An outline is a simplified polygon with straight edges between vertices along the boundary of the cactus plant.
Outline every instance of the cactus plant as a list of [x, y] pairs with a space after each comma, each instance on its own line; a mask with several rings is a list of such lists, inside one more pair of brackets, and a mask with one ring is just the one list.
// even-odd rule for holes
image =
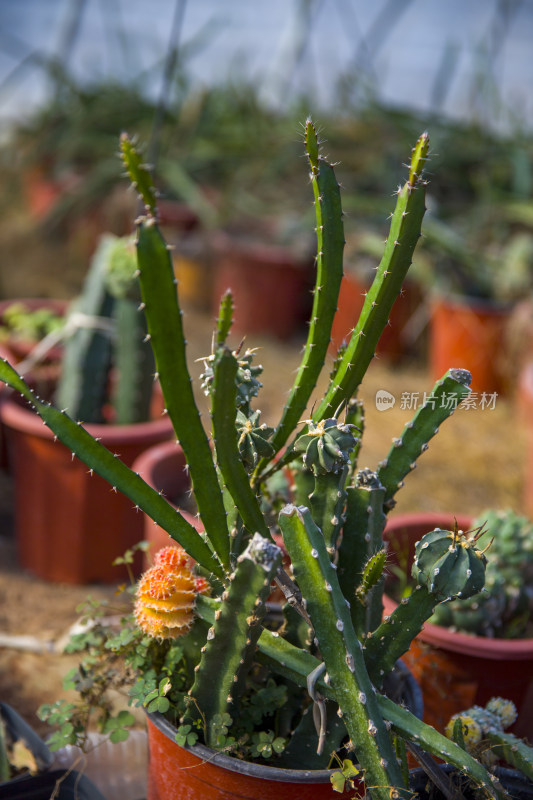
[[516, 720], [517, 715], [516, 708], [512, 702], [500, 697], [492, 697], [484, 707], [475, 706], [453, 716], [446, 727], [446, 735], [462, 745], [471, 753], [475, 754], [482, 762], [491, 767], [498, 761], [502, 761], [516, 768], [533, 781], [533, 748], [517, 736], [506, 731]]
[[[475, 538], [452, 531], [434, 532], [421, 542], [416, 563], [417, 590], [390, 618], [380, 622], [384, 563], [383, 527], [398, 488], [439, 427], [469, 390], [470, 374], [453, 368], [435, 385], [433, 393], [376, 470], [362, 469], [357, 464], [363, 415], [355, 396], [411, 262], [423, 218], [428, 135], [422, 134], [412, 152], [407, 179], [398, 192], [384, 254], [349, 343], [336, 360], [327, 391], [307, 419], [301, 422], [323, 366], [342, 270], [343, 230], [339, 188], [332, 165], [322, 155], [315, 127], [309, 119], [305, 125], [305, 145], [315, 199], [318, 249], [313, 315], [301, 365], [275, 431], [262, 427], [253, 404], [260, 389], [254, 351], [230, 347], [232, 299], [223, 297], [212, 353], [207, 357], [203, 383], [211, 399], [212, 447], [208, 440], [191, 388], [182, 315], [169, 252], [158, 227], [155, 187], [139, 153], [125, 134], [120, 146], [128, 173], [145, 206], [138, 223], [137, 254], [142, 303], [168, 414], [186, 456], [204, 533], [200, 535], [172, 506], [65, 414], [36, 397], [8, 363], [0, 363], [0, 377], [30, 400], [47, 425], [74, 453], [162, 526], [196, 563], [196, 571], [211, 583], [211, 597], [201, 593], [189, 572], [181, 581], [163, 556], [139, 584], [137, 612], [141, 621], [148, 601], [152, 614], [169, 613], [178, 621], [177, 630], [162, 622], [155, 635], [184, 633], [163, 641], [133, 633], [107, 645], [120, 651], [137, 643], [130, 661], [140, 675], [133, 691], [137, 701], [164, 711], [178, 726], [178, 741], [188, 742], [199, 736], [212, 747], [250, 758], [271, 756], [285, 747], [290, 765], [307, 766], [299, 744], [309, 740], [309, 716], [302, 712], [312, 707], [317, 721], [316, 750], [309, 758], [326, 766], [341, 745], [358, 762], [373, 798], [388, 800], [410, 796], [405, 774], [396, 757], [396, 741], [405, 740], [455, 765], [490, 797], [502, 796], [482, 763], [381, 693], [385, 678], [437, 604], [480, 590], [486, 563]], [[283, 625], [273, 625], [264, 611], [274, 580], [286, 597]], [[283, 507], [269, 490], [286, 468], [294, 478], [293, 495]], [[284, 569], [279, 536], [291, 562], [290, 574]], [[447, 404], [431, 400], [446, 392]], [[189, 629], [193, 596], [195, 621]]]
[[56, 402], [73, 417], [87, 423], [104, 422], [104, 405], [109, 402], [110, 384], [112, 387], [112, 400], [115, 412], [114, 421], [120, 424], [129, 424], [148, 420], [153, 387], [154, 360], [143, 315], [138, 310], [140, 298], [134, 243], [131, 237], [120, 238], [107, 234], [102, 237], [95, 253], [81, 293], [72, 306], [66, 328], [65, 347], [61, 376], [56, 393]]
[[487, 567], [485, 584], [482, 590], [470, 596], [468, 602], [452, 600], [437, 607], [431, 622], [465, 632], [483, 636], [505, 638], [521, 638], [525, 634], [532, 619], [533, 607], [533, 522], [511, 510], [488, 509], [473, 520], [472, 527], [483, 532], [490, 556]]

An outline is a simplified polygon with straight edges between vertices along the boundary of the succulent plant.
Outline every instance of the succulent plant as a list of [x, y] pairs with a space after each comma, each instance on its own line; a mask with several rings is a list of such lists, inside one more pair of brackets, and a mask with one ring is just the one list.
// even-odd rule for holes
[[[412, 152], [406, 182], [399, 187], [384, 254], [349, 342], [338, 356], [327, 389], [306, 419], [306, 411], [324, 364], [342, 276], [344, 237], [340, 191], [332, 165], [322, 156], [315, 127], [309, 119], [305, 125], [305, 146], [315, 201], [317, 244], [317, 277], [307, 343], [287, 401], [272, 434], [261, 428], [253, 402], [260, 388], [252, 352], [228, 346], [232, 317], [231, 297], [223, 296], [211, 355], [206, 362], [204, 384], [211, 401], [211, 443], [196, 405], [187, 362], [184, 328], [170, 255], [157, 223], [156, 190], [141, 156], [127, 136], [121, 138], [121, 151], [128, 173], [143, 202], [145, 211], [137, 221], [137, 260], [144, 312], [168, 415], [187, 458], [195, 499], [206, 532], [200, 534], [181, 514], [64, 413], [38, 399], [8, 363], [0, 363], [0, 378], [24, 395], [62, 442], [167, 531], [195, 562], [198, 574], [210, 580], [211, 596], [198, 593], [194, 578], [165, 563], [165, 555], [139, 583], [138, 608], [148, 599], [155, 614], [158, 602], [184, 603], [176, 618], [184, 635], [176, 639], [144, 642], [144, 659], [134, 657], [140, 687], [133, 690], [143, 703], [159, 693], [153, 671], [173, 697], [163, 704], [171, 718], [188, 730], [198, 730], [208, 745], [257, 756], [257, 741], [246, 751], [252, 729], [278, 744], [267, 751], [273, 755], [287, 738], [287, 757], [293, 766], [328, 765], [331, 755], [344, 745], [358, 762], [374, 799], [409, 798], [405, 774], [397, 760], [396, 743], [403, 739], [457, 766], [490, 797], [502, 796], [484, 766], [464, 749], [419, 720], [381, 692], [386, 677], [439, 603], [481, 590], [486, 564], [475, 539], [452, 531], [435, 531], [420, 542], [415, 565], [417, 589], [390, 617], [381, 621], [384, 563], [383, 528], [398, 489], [455, 405], [469, 393], [470, 373], [452, 368], [444, 375], [375, 471], [357, 467], [363, 415], [355, 397], [411, 262], [425, 210], [423, 170], [428, 156], [429, 136], [422, 134]], [[286, 597], [283, 627], [272, 627], [264, 609], [275, 582]], [[293, 494], [272, 521], [279, 497], [267, 493], [286, 469], [294, 478]], [[309, 754], [301, 744], [309, 738], [309, 718], [301, 712], [312, 706], [317, 712], [317, 752]], [[276, 711], [276, 731], [261, 728]], [[156, 635], [177, 633], [163, 622]], [[195, 622], [187, 632], [193, 604]], [[273, 541], [281, 539], [286, 553]]]
[[92, 259], [82, 292], [72, 305], [65, 329], [65, 349], [60, 379], [56, 392], [56, 403], [74, 418], [87, 423], [104, 422], [104, 406], [111, 401], [114, 409], [114, 421], [123, 424], [146, 421], [149, 417], [153, 386], [154, 361], [144, 317], [138, 308], [141, 301], [134, 242], [131, 237], [119, 238], [108, 234], [103, 236]]
[[437, 624], [480, 636], [507, 638], [521, 638], [526, 631], [533, 615], [533, 523], [527, 518], [516, 513], [510, 509], [505, 510], [489, 509], [477, 517], [472, 524], [473, 530], [481, 531], [487, 544], [489, 557], [484, 588], [469, 597], [468, 602], [452, 600], [437, 607], [431, 621]]
[[516, 721], [517, 712], [513, 702], [500, 697], [492, 697], [484, 707], [474, 706], [453, 716], [446, 727], [446, 736], [453, 739], [491, 768], [498, 761], [502, 761], [518, 769], [531, 780], [533, 780], [533, 748], [513, 734], [505, 731]]

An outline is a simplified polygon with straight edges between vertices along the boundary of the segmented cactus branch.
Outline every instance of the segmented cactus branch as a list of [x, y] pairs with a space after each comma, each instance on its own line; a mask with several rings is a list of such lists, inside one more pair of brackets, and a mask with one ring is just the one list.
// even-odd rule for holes
[[398, 191], [398, 197], [384, 253], [375, 278], [366, 296], [360, 316], [328, 390], [313, 414], [313, 420], [317, 422], [331, 416], [344, 403], [354, 396], [373, 356], [379, 339], [387, 323], [394, 302], [400, 293], [402, 284], [412, 260], [413, 253], [420, 234], [421, 225], [425, 209], [425, 184], [422, 175], [428, 152], [429, 138], [426, 133], [419, 138], [412, 154], [408, 181]]
[[311, 170], [310, 176], [315, 200], [317, 241], [316, 276], [313, 305], [308, 336], [302, 360], [272, 442], [274, 448], [277, 453], [292, 434], [304, 411], [323, 367], [330, 340], [331, 327], [336, 310], [343, 270], [344, 231], [339, 187], [332, 165], [321, 155], [317, 132], [311, 120], [307, 120], [305, 128], [305, 146]]
[[245, 526], [251, 534], [258, 532], [267, 539], [271, 538], [257, 499], [250, 485], [248, 475], [240, 457], [237, 431], [235, 424], [237, 387], [235, 382], [239, 363], [229, 349], [224, 347], [219, 347], [215, 355], [212, 397], [212, 411], [213, 433], [218, 465], [229, 494], [236, 506]]
[[384, 505], [388, 510], [395, 505], [394, 496], [403, 483], [405, 476], [415, 468], [417, 459], [428, 447], [428, 442], [438, 433], [439, 427], [454, 411], [459, 404], [470, 392], [471, 374], [465, 369], [450, 369], [435, 385], [430, 395], [418, 409], [413, 418], [407, 423], [401, 436], [393, 441], [393, 445], [384, 461], [380, 464], [377, 473], [378, 477], [386, 491]]
[[365, 766], [365, 779], [377, 797], [389, 798], [389, 786], [395, 786], [401, 791], [402, 782], [389, 735], [380, 713], [374, 689], [367, 674], [360, 643], [354, 632], [346, 603], [339, 586], [336, 572], [325, 547], [321, 532], [314, 523], [307, 508], [288, 506], [281, 512], [279, 520], [296, 579], [305, 598], [307, 609], [328, 675], [354, 748], [358, 757]]
[[239, 556], [236, 568], [215, 615], [196, 673], [196, 678], [189, 692], [190, 700], [186, 718], [200, 718], [206, 721], [206, 740], [208, 745], [216, 747], [215, 716], [224, 713], [235, 714], [246, 675], [251, 666], [257, 641], [262, 631], [260, 623], [265, 611], [265, 602], [270, 592], [271, 584], [281, 563], [281, 550], [273, 543], [255, 534], [245, 551]]

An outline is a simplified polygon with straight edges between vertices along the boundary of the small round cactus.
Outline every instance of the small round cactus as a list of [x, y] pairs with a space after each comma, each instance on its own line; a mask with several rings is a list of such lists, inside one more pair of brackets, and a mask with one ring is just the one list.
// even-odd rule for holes
[[274, 449], [268, 440], [271, 436], [273, 432], [273, 428], [269, 427], [265, 424], [259, 424], [260, 414], [259, 410], [252, 412], [248, 417], [238, 409], [236, 418], [237, 432], [239, 437], [238, 442], [239, 450], [243, 463], [248, 470], [254, 469], [263, 457], [271, 458], [274, 454]]
[[424, 536], [417, 544], [415, 550], [415, 557], [412, 568], [412, 575], [417, 584], [424, 585], [431, 594], [440, 602], [454, 598], [468, 598], [482, 590], [485, 580], [485, 571], [486, 559], [482, 552], [475, 545], [480, 533], [474, 533], [470, 538], [456, 527], [454, 531], [435, 529]]
[[134, 610], [136, 622], [145, 633], [154, 638], [161, 639], [173, 639], [183, 635], [189, 631], [193, 624], [195, 599], [197, 594], [206, 592], [209, 586], [206, 580], [195, 575], [190, 564], [190, 559], [182, 548], [170, 546], [159, 551], [155, 558], [155, 564], [140, 577], [137, 589], [137, 597]]
[[336, 418], [330, 418], [319, 422], [315, 425], [312, 421], [308, 421], [308, 430], [297, 439], [295, 445], [295, 450], [303, 453], [303, 462], [306, 468], [310, 470], [316, 475], [324, 474], [330, 472], [338, 472], [349, 463], [350, 455], [358, 441], [352, 430], [356, 427], [353, 425], [340, 423]]
[[431, 621], [436, 624], [453, 628], [459, 631], [487, 637], [516, 638], [523, 636], [532, 617], [533, 605], [533, 522], [508, 510], [487, 510], [474, 521], [473, 527], [485, 530], [485, 538], [490, 537], [485, 585], [482, 591], [470, 597], [468, 602], [454, 601], [437, 607]]
[[[446, 737], [453, 739], [457, 719], [461, 722], [463, 739], [466, 749], [471, 752], [476, 752], [477, 745], [491, 732], [502, 732], [512, 725], [516, 720], [517, 716], [516, 708], [513, 702], [499, 697], [493, 697], [484, 707], [474, 706], [465, 711], [452, 716], [445, 729]], [[483, 755], [486, 762], [492, 762], [490, 751], [486, 750]]]

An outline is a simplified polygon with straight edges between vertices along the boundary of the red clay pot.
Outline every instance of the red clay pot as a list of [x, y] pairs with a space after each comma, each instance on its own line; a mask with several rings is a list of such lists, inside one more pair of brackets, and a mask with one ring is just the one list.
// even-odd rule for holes
[[[140, 455], [135, 461], [132, 468], [147, 483], [163, 495], [170, 503], [176, 507], [189, 523], [199, 531], [203, 531], [203, 524], [199, 518], [180, 506], [180, 499], [184, 499], [191, 488], [191, 483], [183, 450], [179, 444], [173, 441], [169, 441], [149, 448]], [[147, 515], [143, 515], [144, 540], [148, 542], [150, 546], [149, 552], [144, 555], [144, 568], [147, 569], [151, 564], [150, 556], [162, 548], [176, 543], [168, 533], [159, 526]]]
[[[392, 308], [390, 316], [390, 323], [384, 330], [379, 340], [376, 350], [378, 354], [393, 360], [397, 360], [409, 354], [413, 349], [413, 343], [410, 339], [407, 325], [423, 300], [419, 288], [413, 281], [407, 281], [402, 293], [396, 300]], [[331, 350], [335, 353], [344, 340], [348, 340], [357, 322], [364, 303], [366, 293], [370, 286], [370, 281], [366, 282], [356, 274], [352, 272], [346, 272], [342, 278], [337, 310], [333, 322], [331, 336]]]
[[[329, 770], [290, 770], [254, 764], [236, 759], [214, 751], [202, 745], [186, 749], [179, 746], [174, 740], [176, 729], [160, 714], [148, 714], [149, 763], [147, 800], [244, 800], [275, 800], [292, 797], [302, 800], [335, 800], [340, 795], [332, 789]], [[349, 797], [365, 797], [363, 790]]]
[[[512, 730], [520, 736], [533, 737], [533, 639], [514, 640], [489, 638], [454, 632], [444, 627], [426, 623], [423, 630], [413, 642], [409, 651], [402, 658], [420, 685], [424, 701], [424, 720], [442, 732], [451, 716], [475, 704], [484, 705], [491, 697], [500, 696], [511, 700], [516, 704], [519, 716]], [[386, 526], [385, 537], [389, 543], [389, 556], [392, 561], [410, 570], [415, 544], [423, 535], [436, 527], [453, 529], [454, 519], [453, 514], [415, 513], [390, 518]], [[471, 516], [457, 516], [458, 527], [467, 531], [472, 521]], [[385, 614], [391, 614], [396, 604], [389, 597], [384, 596]]]
[[310, 298], [311, 279], [313, 274], [313, 262], [298, 262], [289, 250], [272, 245], [263, 245], [243, 243], [230, 237], [222, 236], [217, 239], [215, 249], [213, 299], [213, 310], [218, 314], [220, 299], [227, 289], [232, 289], [235, 306], [233, 331], [244, 335], [265, 334], [284, 340], [305, 329], [305, 323], [311, 307]]
[[[76, 584], [95, 582], [115, 582], [128, 576], [124, 569], [112, 566], [112, 561], [143, 538], [143, 516], [135, 511], [130, 500], [119, 493], [115, 493], [104, 479], [96, 475], [90, 476], [86, 465], [74, 458], [64, 445], [54, 440], [54, 435], [42, 422], [38, 415], [11, 397], [4, 396], [0, 405], [0, 416], [6, 436], [10, 464], [14, 480], [14, 516], [19, 560], [23, 567], [38, 576], [47, 580]], [[132, 425], [86, 425], [87, 430], [130, 467], [143, 450], [172, 436], [172, 428], [168, 417]], [[137, 572], [141, 567], [140, 555], [134, 566]]]
[[506, 332], [511, 310], [509, 306], [487, 301], [469, 298], [435, 296], [431, 302], [430, 327], [430, 365], [433, 378], [437, 381], [449, 368], [464, 368], [472, 373], [472, 388], [474, 392], [503, 394], [508, 390], [505, 363], [505, 350]]

